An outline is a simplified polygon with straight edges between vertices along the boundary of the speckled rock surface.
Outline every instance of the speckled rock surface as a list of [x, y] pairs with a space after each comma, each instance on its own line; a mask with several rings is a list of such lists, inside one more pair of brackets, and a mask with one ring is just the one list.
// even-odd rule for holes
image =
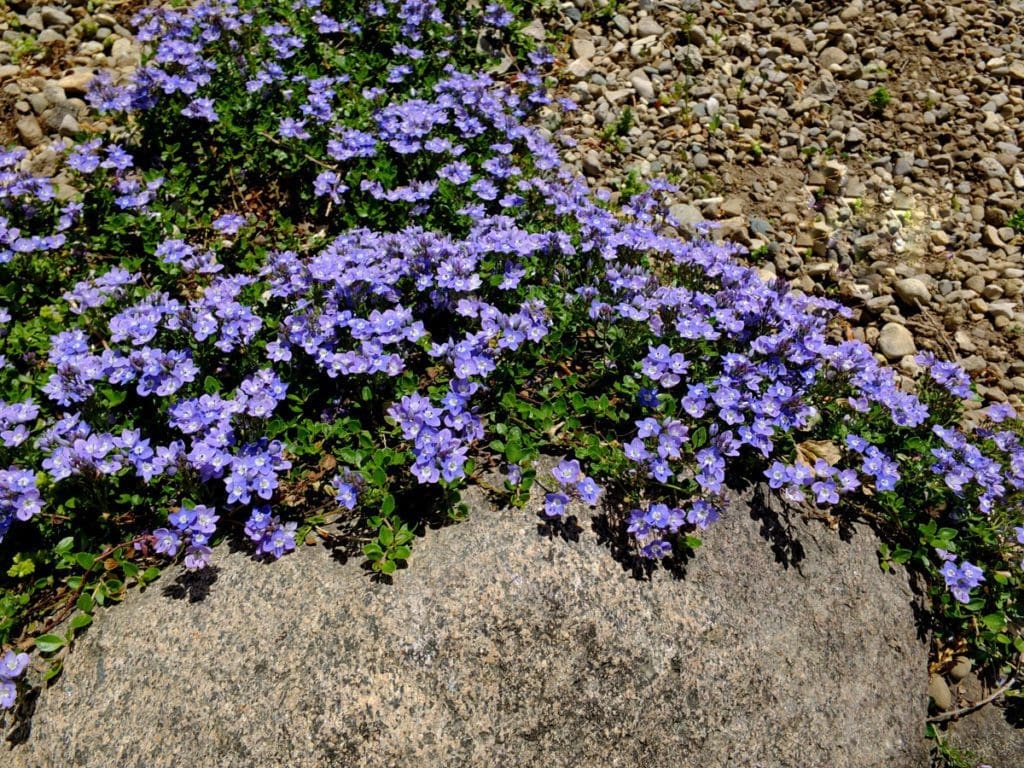
[[[170, 577], [101, 616], [67, 660], [64, 675], [38, 698], [29, 737], [3, 759], [16, 768], [52, 766], [346, 766], [794, 766], [926, 766], [921, 723], [925, 712], [926, 648], [917, 640], [906, 577], [881, 573], [871, 532], [858, 530], [849, 543], [817, 523], [756, 517], [741, 504], [715, 525], [681, 578], [660, 570], [640, 581], [610, 553], [588, 513], [579, 510], [579, 536], [544, 536], [529, 511], [496, 511], [477, 501], [468, 522], [428, 532], [392, 585], [372, 583], [355, 562], [340, 563], [323, 547], [306, 548], [272, 565], [257, 564], [241, 553], [217, 552], [215, 578], [197, 602], [180, 595]], [[800, 554], [798, 563], [777, 561], [776, 551]]]

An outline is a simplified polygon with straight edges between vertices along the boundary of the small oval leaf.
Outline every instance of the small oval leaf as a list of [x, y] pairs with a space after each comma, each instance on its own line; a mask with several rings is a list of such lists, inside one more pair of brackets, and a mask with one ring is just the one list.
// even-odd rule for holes
[[37, 649], [42, 653], [53, 653], [66, 645], [66, 641], [63, 637], [52, 634], [45, 634], [36, 638], [35, 643]]

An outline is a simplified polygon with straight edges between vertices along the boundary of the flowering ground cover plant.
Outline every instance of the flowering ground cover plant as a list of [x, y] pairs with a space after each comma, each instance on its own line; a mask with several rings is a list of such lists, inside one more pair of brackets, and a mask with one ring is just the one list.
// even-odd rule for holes
[[[760, 279], [729, 244], [679, 240], [665, 206], [669, 187], [657, 182], [620, 204], [591, 196], [584, 182], [561, 169], [557, 147], [529, 119], [540, 106], [554, 109], [541, 85], [549, 54], [519, 48], [522, 69], [499, 82], [474, 52], [480, 31], [493, 43], [520, 45], [512, 14], [495, 4], [472, 13], [453, 3], [206, 0], [190, 8], [143, 11], [139, 34], [153, 54], [128, 85], [99, 82], [89, 99], [121, 117], [118, 141], [87, 138], [58, 147], [77, 191], [70, 199], [20, 172], [21, 151], [0, 152], [0, 551], [7, 567], [0, 607], [0, 643], [9, 648], [0, 701], [9, 704], [30, 647], [53, 660], [46, 677], [59, 673], [61, 654], [98, 604], [121, 599], [128, 584], [149, 584], [171, 560], [200, 570], [226, 535], [249, 539], [255, 556], [279, 558], [309, 538], [340, 538], [339, 520], [362, 525], [362, 551], [376, 573], [385, 577], [407, 560], [423, 518], [402, 502], [413, 490], [440, 515], [461, 516], [460, 490], [494, 470], [505, 472], [503, 495], [516, 504], [536, 482], [545, 490], [544, 514], [555, 519], [608, 498], [641, 555], [655, 562], [694, 549], [739, 482], [761, 481], [786, 502], [827, 518], [856, 514], [871, 520], [883, 537], [882, 567], [905, 563], [927, 577], [933, 628], [946, 645], [962, 644], [994, 675], [1015, 675], [1024, 646], [1024, 493], [1024, 430], [1010, 407], [993, 406], [979, 429], [959, 426], [971, 382], [959, 368], [924, 354], [914, 392], [862, 344], [841, 340], [842, 307]], [[531, 462], [542, 452], [565, 456], [552, 473], [537, 477]]]

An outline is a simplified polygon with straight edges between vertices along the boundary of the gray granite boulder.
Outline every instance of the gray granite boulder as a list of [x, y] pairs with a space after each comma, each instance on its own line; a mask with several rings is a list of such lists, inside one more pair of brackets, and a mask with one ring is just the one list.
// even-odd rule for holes
[[707, 532], [704, 545], [675, 576], [661, 569], [639, 580], [601, 518], [578, 509], [578, 524], [552, 532], [532, 512], [493, 509], [476, 497], [466, 522], [427, 532], [392, 584], [373, 583], [355, 560], [344, 563], [322, 547], [307, 547], [269, 566], [223, 548], [214, 557], [215, 571], [183, 590], [172, 574], [100, 615], [69, 657], [62, 677], [38, 697], [28, 736], [0, 761], [17, 768], [214, 765], [223, 768], [259, 766], [603, 766], [684, 768], [688, 766], [925, 766], [926, 648], [917, 638], [907, 578], [880, 572], [872, 533], [857, 528], [848, 542], [818, 523], [785, 518], [738, 504]]

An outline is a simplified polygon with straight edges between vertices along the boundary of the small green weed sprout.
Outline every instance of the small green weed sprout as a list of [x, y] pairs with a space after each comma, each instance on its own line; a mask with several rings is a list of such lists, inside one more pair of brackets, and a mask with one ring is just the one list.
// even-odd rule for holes
[[880, 86], [873, 91], [869, 97], [868, 102], [871, 107], [876, 114], [880, 114], [884, 112], [886, 108], [892, 100], [892, 96], [889, 90], [884, 86]]
[[1016, 210], [1007, 220], [1007, 225], [1011, 228], [1018, 234], [1024, 234], [1024, 207], [1023, 207]]

